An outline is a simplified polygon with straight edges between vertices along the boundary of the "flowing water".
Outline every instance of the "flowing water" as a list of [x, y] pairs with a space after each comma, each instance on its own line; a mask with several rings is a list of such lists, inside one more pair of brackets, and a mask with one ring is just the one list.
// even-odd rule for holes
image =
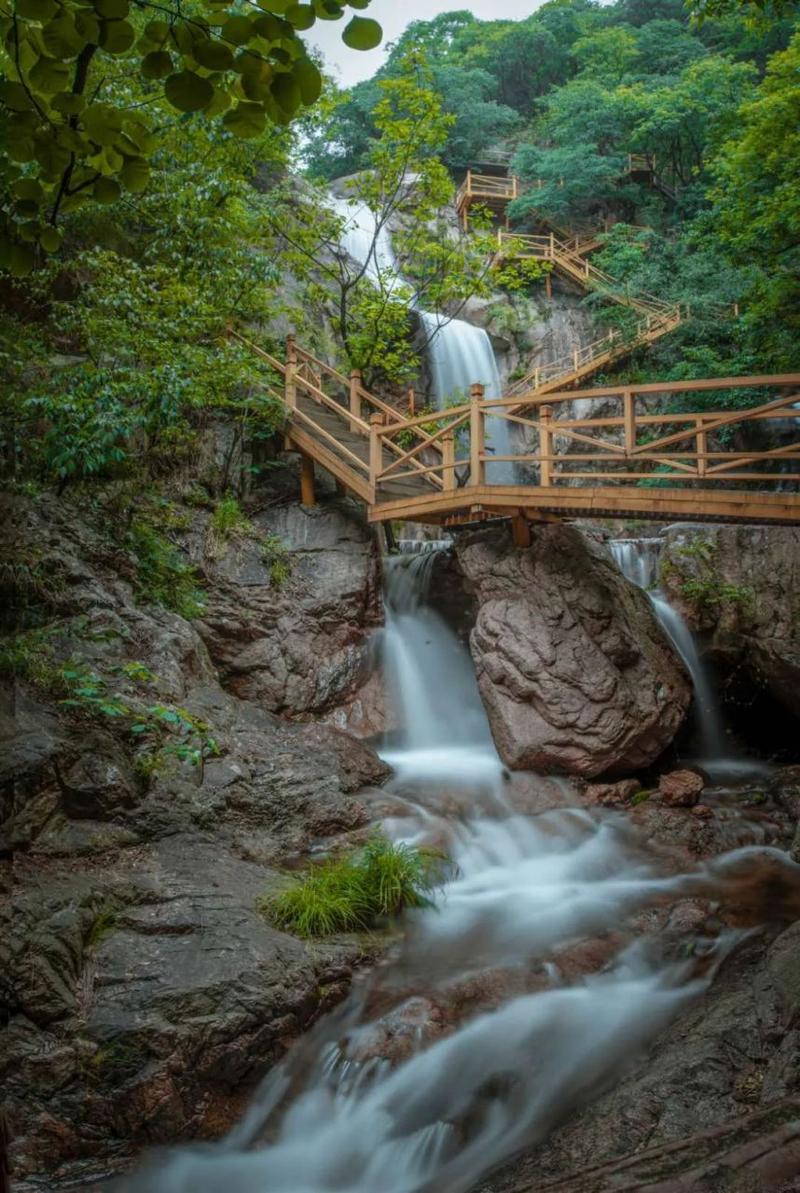
[[[472, 383], [482, 383], [486, 399], [502, 397], [501, 381], [491, 341], [485, 330], [466, 321], [418, 309], [413, 297], [409, 297], [409, 304], [416, 309], [426, 336], [435, 399], [438, 409], [467, 401]], [[332, 197], [331, 203], [344, 222], [341, 245], [350, 257], [365, 268], [366, 276], [381, 290], [410, 296], [412, 288], [400, 277], [387, 226], [378, 227], [374, 213], [364, 201]], [[510, 455], [512, 451], [509, 435], [509, 424], [503, 419], [490, 418], [486, 420], [485, 443], [487, 452], [502, 456]], [[514, 483], [516, 476], [511, 462], [487, 463], [486, 478], [490, 483]]]
[[695, 697], [694, 709], [697, 725], [700, 750], [697, 762], [714, 778], [746, 777], [759, 772], [762, 768], [752, 760], [742, 758], [726, 731], [723, 715], [710, 672], [702, 660], [693, 635], [682, 616], [668, 601], [658, 585], [661, 542], [658, 538], [614, 540], [609, 544], [615, 561], [625, 577], [646, 591], [658, 619], [690, 675]]
[[[655, 941], [624, 936], [628, 917], [680, 894], [685, 880], [662, 873], [621, 819], [605, 812], [566, 807], [557, 783], [540, 778], [532, 781], [539, 808], [521, 806], [495, 751], [467, 651], [429, 606], [426, 596], [436, 553], [426, 552], [387, 561], [385, 669], [401, 718], [401, 734], [384, 754], [396, 770], [386, 796], [394, 808], [382, 824], [395, 839], [439, 845], [453, 861], [435, 906], [407, 915], [404, 936], [388, 960], [355, 985], [349, 1000], [319, 1023], [268, 1078], [240, 1124], [225, 1140], [163, 1156], [125, 1187], [138, 1193], [356, 1193], [457, 1193], [475, 1187], [481, 1176], [523, 1147], [545, 1138], [562, 1117], [607, 1085], [705, 984], [724, 944], [706, 944], [678, 963], [662, 955]], [[603, 964], [579, 962], [587, 939], [600, 937], [607, 952]]]

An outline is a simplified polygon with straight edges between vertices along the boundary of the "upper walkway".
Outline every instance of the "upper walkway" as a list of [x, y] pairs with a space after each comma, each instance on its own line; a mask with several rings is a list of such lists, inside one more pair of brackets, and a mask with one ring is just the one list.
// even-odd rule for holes
[[[234, 337], [257, 353], [276, 374], [276, 393], [287, 405], [286, 447], [302, 453], [303, 501], [313, 502], [313, 465], [322, 465], [343, 488], [366, 503], [370, 521], [406, 520], [454, 525], [511, 518], [518, 543], [525, 541], [529, 521], [580, 517], [800, 524], [800, 373], [602, 387], [543, 395], [530, 391], [487, 400], [480, 385], [473, 385], [469, 402], [438, 412], [409, 418], [364, 388], [357, 370], [347, 377], [296, 345], [290, 336], [284, 362], [232, 331]], [[510, 454], [499, 457], [490, 445], [499, 422], [509, 424]], [[717, 409], [702, 409], [709, 394], [717, 391]], [[579, 417], [583, 399], [594, 399], [592, 411]], [[515, 478], [496, 477], [500, 465]], [[772, 431], [770, 446], [764, 445], [765, 431]]]

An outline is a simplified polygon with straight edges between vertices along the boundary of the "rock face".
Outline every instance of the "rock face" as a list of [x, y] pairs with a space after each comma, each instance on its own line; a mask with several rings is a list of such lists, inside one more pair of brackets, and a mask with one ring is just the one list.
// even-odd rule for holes
[[691, 694], [684, 671], [655, 620], [646, 595], [625, 582], [602, 547], [584, 538], [577, 530], [560, 524], [535, 530], [531, 548], [515, 550], [505, 532], [484, 531], [458, 542], [455, 552], [467, 582], [474, 590], [479, 610], [470, 642], [481, 692], [500, 754], [512, 769], [555, 770], [588, 777], [608, 772], [627, 772], [652, 762], [672, 740], [686, 713]]
[[[217, 558], [208, 558], [201, 535], [196, 538], [193, 552], [213, 581], [208, 607], [198, 627], [224, 685], [237, 695], [284, 716], [315, 716], [343, 709], [340, 721], [352, 729], [359, 728], [359, 715], [348, 715], [360, 688], [368, 681], [371, 633], [381, 621], [379, 558], [376, 543], [354, 505], [343, 500], [307, 509], [295, 504], [270, 508], [251, 520], [258, 531], [277, 537], [286, 549], [290, 575], [279, 587], [270, 582], [270, 565], [262, 543], [252, 538], [239, 538]], [[375, 727], [365, 724], [367, 734]]]
[[[27, 510], [24, 541], [38, 542], [60, 579], [49, 594], [51, 624], [41, 678], [0, 687], [0, 879], [5, 914], [0, 936], [0, 1080], [13, 1143], [15, 1182], [45, 1180], [62, 1164], [108, 1156], [128, 1143], [219, 1135], [236, 1119], [255, 1084], [317, 1015], [343, 997], [365, 945], [354, 937], [308, 946], [268, 925], [257, 909], [257, 898], [283, 881], [281, 870], [322, 841], [363, 833], [370, 817], [356, 792], [387, 777], [387, 769], [370, 748], [331, 725], [289, 722], [223, 688], [196, 624], [164, 609], [134, 601], [126, 556], [81, 509], [61, 503]], [[376, 567], [370, 542], [336, 509], [313, 518], [285, 510], [286, 527], [311, 523], [290, 593], [281, 595], [272, 642], [285, 667], [273, 699], [295, 712], [347, 690], [344, 640], [325, 634], [324, 610], [350, 609], [354, 653], [365, 638]], [[94, 706], [63, 707], [49, 677], [65, 662], [100, 679], [104, 699], [172, 709], [214, 743], [203, 758], [161, 753]], [[235, 606], [233, 581], [208, 585], [209, 604], [256, 628], [257, 582], [253, 579], [249, 612]], [[292, 599], [312, 641], [294, 651], [285, 622]], [[310, 689], [317, 651], [331, 679], [326, 691]], [[306, 661], [292, 688], [290, 660], [295, 657]], [[272, 590], [260, 586], [264, 608]], [[215, 631], [200, 627], [213, 646]]]
[[796, 716], [800, 716], [800, 529], [793, 527], [675, 525], [666, 532], [661, 561], [662, 582], [672, 601], [682, 610], [691, 628], [709, 634], [709, 649], [729, 668], [744, 667], [750, 685], [767, 689], [773, 698]]

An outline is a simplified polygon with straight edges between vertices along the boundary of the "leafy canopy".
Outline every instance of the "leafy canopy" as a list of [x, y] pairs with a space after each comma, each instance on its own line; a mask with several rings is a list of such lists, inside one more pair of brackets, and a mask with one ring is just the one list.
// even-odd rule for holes
[[[19, 277], [33, 268], [36, 244], [49, 253], [60, 247], [59, 217], [90, 200], [102, 204], [114, 203], [123, 193], [140, 193], [147, 189], [153, 156], [162, 140], [162, 125], [151, 118], [152, 105], [162, 97], [175, 114], [203, 113], [235, 137], [258, 137], [268, 124], [283, 126], [319, 98], [323, 79], [299, 34], [318, 19], [341, 20], [347, 7], [364, 9], [370, 0], [318, 0], [297, 4], [284, 0], [229, 4], [226, 0], [105, 0], [5, 0], [0, 10], [0, 122], [5, 134], [1, 167], [5, 182], [0, 233], [0, 264]], [[380, 26], [372, 19], [354, 14], [343, 31], [343, 41], [355, 49], [370, 49], [381, 40]]]

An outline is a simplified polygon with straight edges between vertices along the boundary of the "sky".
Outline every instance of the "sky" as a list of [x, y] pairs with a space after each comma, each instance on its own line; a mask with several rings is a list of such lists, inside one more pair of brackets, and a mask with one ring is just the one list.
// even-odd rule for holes
[[[442, 12], [468, 10], [477, 18], [486, 20], [503, 19], [522, 19], [537, 9], [543, 0], [476, 0], [461, 2], [457, 0], [441, 3], [436, 0], [371, 0], [370, 7], [362, 12], [347, 10], [345, 17], [338, 21], [318, 21], [306, 35], [309, 44], [321, 50], [332, 73], [343, 86], [350, 86], [371, 76], [383, 61], [386, 43], [397, 38], [412, 20], [429, 20]], [[374, 50], [365, 52], [349, 50], [341, 41], [341, 33], [351, 13], [373, 18], [381, 24], [384, 34], [382, 45]]]

